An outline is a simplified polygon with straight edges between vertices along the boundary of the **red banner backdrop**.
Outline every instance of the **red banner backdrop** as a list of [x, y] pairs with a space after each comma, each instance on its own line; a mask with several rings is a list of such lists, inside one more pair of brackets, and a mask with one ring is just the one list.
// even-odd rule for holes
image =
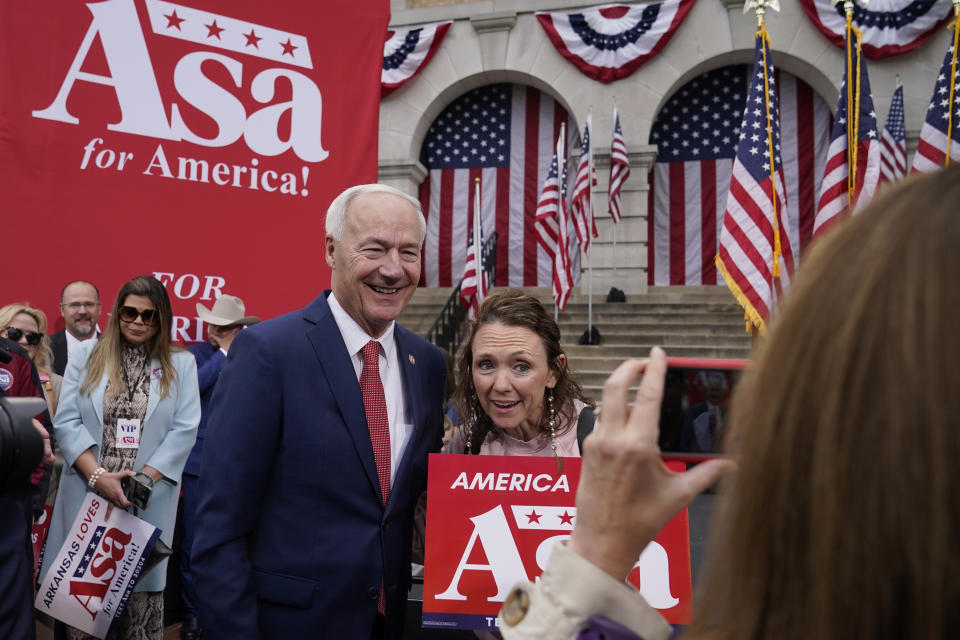
[[[561, 471], [553, 458], [431, 454], [429, 466], [423, 609], [423, 627], [493, 629], [501, 606], [514, 585], [521, 580], [534, 580], [545, 568], [554, 544], [568, 538], [576, 519], [575, 497], [581, 464], [580, 458], [564, 458]], [[671, 624], [686, 624], [691, 620], [692, 592], [688, 516], [686, 510], [676, 516], [644, 550], [629, 578], [651, 606], [658, 609]], [[683, 471], [685, 464], [670, 462], [671, 469]]]
[[376, 181], [378, 116], [383, 43], [389, 16], [388, 1], [261, 2], [252, 0], [107, 0], [99, 2], [1, 3], [0, 10], [0, 174], [3, 270], [0, 303], [27, 300], [46, 310], [57, 325], [60, 288], [71, 279], [86, 279], [100, 287], [106, 313], [120, 285], [135, 274], [152, 273], [165, 282], [177, 316], [174, 339], [191, 342], [202, 339], [194, 303], [209, 305], [221, 292], [242, 296], [250, 313], [266, 318], [305, 304], [330, 282], [323, 254], [323, 217], [331, 198], [348, 185]]

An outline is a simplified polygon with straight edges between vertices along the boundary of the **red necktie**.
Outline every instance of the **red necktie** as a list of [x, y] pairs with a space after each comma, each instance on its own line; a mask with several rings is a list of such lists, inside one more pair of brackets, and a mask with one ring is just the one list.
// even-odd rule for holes
[[[388, 502], [390, 490], [391, 458], [389, 425], [384, 391], [379, 372], [379, 342], [370, 341], [362, 348], [363, 364], [360, 380], [363, 402], [384, 504]], [[377, 608], [379, 614], [385, 615], [385, 598], [383, 582], [381, 582]]]
[[363, 366], [359, 382], [363, 398], [363, 402], [384, 504], [388, 502], [390, 490], [391, 455], [389, 425], [384, 391], [379, 371], [379, 343], [371, 340], [362, 348]]

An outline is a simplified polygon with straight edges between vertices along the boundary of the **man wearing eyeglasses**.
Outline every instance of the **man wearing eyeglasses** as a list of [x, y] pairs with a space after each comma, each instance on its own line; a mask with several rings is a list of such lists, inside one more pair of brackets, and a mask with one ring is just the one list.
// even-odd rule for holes
[[54, 356], [54, 369], [57, 374], [63, 375], [70, 355], [80, 342], [99, 336], [100, 331], [97, 323], [100, 315], [101, 307], [99, 291], [94, 285], [86, 281], [78, 280], [69, 283], [62, 288], [60, 310], [65, 322], [65, 330], [52, 334], [50, 340]]

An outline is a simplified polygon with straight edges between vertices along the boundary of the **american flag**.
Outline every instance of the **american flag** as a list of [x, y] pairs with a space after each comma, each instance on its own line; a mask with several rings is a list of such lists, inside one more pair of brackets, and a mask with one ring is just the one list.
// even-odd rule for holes
[[630, 176], [630, 164], [625, 141], [622, 131], [617, 108], [614, 104], [613, 111], [614, 130], [611, 147], [609, 185], [608, 192], [609, 202], [608, 209], [614, 223], [618, 223], [622, 216], [621, 211], [621, 192], [623, 185]]
[[[956, 66], [956, 51], [952, 45], [948, 49], [938, 75], [924, 124], [922, 128], [917, 151], [913, 157], [912, 172], [933, 172], [945, 166], [948, 146], [948, 130], [950, 130], [950, 159], [954, 162], [960, 161], [960, 95], [958, 91], [957, 80], [960, 76], [960, 66]], [[953, 29], [960, 29], [960, 23], [955, 23]], [[949, 104], [951, 94], [953, 98], [953, 105]]]
[[[654, 166], [648, 226], [648, 276], [650, 285], [715, 285], [723, 283], [716, 270], [715, 261], [748, 88], [749, 65], [733, 65], [709, 71], [687, 83], [675, 92], [660, 111], [652, 129], [650, 142], [658, 146], [657, 160]], [[780, 108], [780, 139], [787, 199], [791, 214], [788, 231], [791, 247], [802, 249], [811, 239], [818, 190], [829, 142], [831, 119], [829, 107], [808, 84], [786, 72], [777, 70], [773, 77]]]
[[[573, 285], [573, 275], [571, 266], [569, 246], [569, 222], [565, 200], [567, 178], [566, 163], [563, 157], [563, 133], [561, 132], [548, 174], [542, 188], [536, 213], [535, 224], [539, 242], [552, 259], [553, 271], [552, 283], [554, 300], [562, 312], [565, 308]], [[557, 169], [560, 162], [564, 165], [562, 169]]]
[[[454, 286], [463, 274], [466, 255], [465, 239], [469, 234], [469, 220], [472, 216], [471, 193], [475, 178], [481, 177], [482, 225], [487, 234], [497, 233], [496, 280], [492, 285], [520, 287], [529, 286], [550, 286], [552, 282], [552, 259], [538, 243], [534, 225], [538, 194], [547, 174], [561, 124], [570, 122], [567, 111], [547, 95], [531, 87], [508, 84], [494, 84], [472, 90], [449, 105], [433, 123], [427, 133], [420, 160], [429, 171], [419, 194], [427, 221], [427, 232], [424, 244], [421, 286], [436, 287]], [[573, 252], [574, 276], [579, 277], [579, 252]]]
[[[859, 30], [852, 26], [848, 33], [847, 45], [850, 56], [845, 56], [845, 69], [835, 113], [835, 121], [822, 181], [817, 212], [814, 224], [814, 236], [820, 236], [826, 231], [848, 210], [857, 212], [869, 203], [875, 193], [880, 177], [880, 142], [870, 86], [866, 59], [861, 55]], [[855, 165], [857, 173], [851, 178], [849, 174], [851, 164]], [[851, 98], [855, 103], [853, 109], [848, 109], [848, 102]], [[850, 68], [846, 68], [846, 61], [850, 62]]]
[[[479, 305], [487, 295], [489, 286], [487, 272], [487, 250], [482, 228], [482, 222], [480, 214], [480, 185], [476, 184], [474, 192], [474, 214], [467, 246], [466, 262], [461, 287], [461, 305], [470, 310], [472, 317], [477, 317]], [[480, 255], [479, 268], [476, 260], [478, 246]], [[478, 279], [478, 270], [481, 275]]]
[[892, 182], [902, 179], [906, 173], [906, 148], [905, 125], [903, 101], [903, 87], [899, 82], [894, 93], [881, 138], [881, 180], [885, 182]]
[[757, 32], [754, 65], [736, 149], [716, 264], [731, 291], [743, 307], [748, 321], [763, 330], [780, 294], [788, 288], [795, 262], [788, 232], [790, 215], [787, 203], [780, 139], [776, 78], [765, 30]]
[[593, 215], [592, 204], [592, 192], [591, 188], [597, 184], [596, 172], [593, 161], [591, 150], [591, 137], [592, 116], [588, 115], [583, 131], [581, 143], [581, 153], [571, 201], [570, 211], [577, 237], [578, 244], [587, 255], [592, 238], [598, 235]]

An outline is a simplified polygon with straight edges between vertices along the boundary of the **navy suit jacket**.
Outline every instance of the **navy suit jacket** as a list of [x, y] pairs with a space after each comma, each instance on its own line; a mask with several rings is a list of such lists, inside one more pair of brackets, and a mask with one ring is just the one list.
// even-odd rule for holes
[[415, 427], [394, 478], [388, 505], [384, 508], [357, 376], [324, 293], [306, 308], [256, 325], [237, 335], [215, 390], [207, 429], [192, 561], [205, 637], [237, 640], [268, 638], [369, 638], [381, 583], [385, 586], [387, 638], [401, 638], [410, 576], [411, 535], [415, 502], [425, 483], [428, 453], [439, 450], [442, 432], [442, 408], [446, 369], [440, 350], [396, 324], [394, 331], [407, 409]]
[[193, 355], [196, 361], [201, 404], [201, 414], [196, 441], [184, 468], [184, 474], [199, 476], [201, 471], [202, 454], [211, 400], [213, 392], [225, 362], [226, 357], [220, 349], [212, 346], [209, 342], [205, 341], [197, 344], [191, 345], [187, 348]]
[[[56, 374], [63, 376], [66, 368], [68, 357], [68, 351], [66, 333], [65, 329], [49, 335], [50, 345], [54, 359], [53, 367]], [[96, 339], [100, 338], [101, 333], [97, 330]]]
[[61, 376], [64, 374], [68, 356], [67, 343], [65, 335], [65, 329], [49, 335], [50, 344], [54, 359], [54, 372]]

